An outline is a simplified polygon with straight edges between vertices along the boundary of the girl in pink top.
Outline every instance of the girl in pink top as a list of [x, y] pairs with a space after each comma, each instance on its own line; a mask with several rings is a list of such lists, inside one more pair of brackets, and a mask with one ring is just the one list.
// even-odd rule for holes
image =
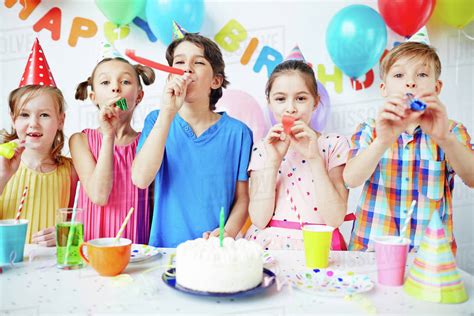
[[[246, 238], [257, 242], [267, 249], [303, 249], [303, 241], [301, 225], [305, 223], [330, 225], [337, 228], [343, 221], [346, 213], [348, 191], [343, 182], [342, 173], [346, 160], [349, 147], [347, 139], [335, 134], [321, 134], [313, 130], [309, 125], [312, 114], [319, 101], [316, 80], [313, 70], [302, 60], [287, 60], [275, 68], [267, 84], [266, 93], [269, 106], [277, 121], [282, 122], [273, 126], [264, 140], [254, 145], [249, 167], [250, 177], [250, 198], [249, 211], [252, 224], [246, 234]], [[333, 235], [333, 249], [341, 250], [346, 248], [342, 236], [337, 229]], [[342, 244], [336, 244], [335, 240], [340, 242], [342, 237]]]
[[[76, 99], [85, 100], [88, 95], [88, 87], [91, 86], [90, 99], [99, 107], [99, 121], [100, 127], [96, 129], [88, 129], [73, 135], [70, 140], [70, 148], [74, 164], [82, 185], [78, 202], [78, 206], [84, 209], [84, 239], [88, 240], [101, 237], [114, 237], [117, 233], [130, 208], [134, 206], [135, 210], [121, 237], [132, 239], [133, 243], [148, 243], [150, 227], [150, 207], [148, 199], [148, 189], [142, 190], [133, 185], [131, 178], [131, 168], [135, 155], [140, 134], [131, 127], [133, 112], [144, 96], [140, 78], [146, 86], [154, 82], [155, 74], [151, 68], [140, 65], [133, 66], [123, 58], [106, 58], [99, 62], [88, 79], [78, 85], [76, 92]], [[116, 103], [125, 98], [128, 109], [120, 109]]]

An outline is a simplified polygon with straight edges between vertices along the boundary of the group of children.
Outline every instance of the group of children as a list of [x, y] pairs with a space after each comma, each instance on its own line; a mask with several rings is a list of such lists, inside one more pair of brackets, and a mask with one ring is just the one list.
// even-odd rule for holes
[[[159, 108], [147, 116], [141, 134], [131, 127], [132, 113], [144, 97], [143, 85], [154, 83], [155, 75], [149, 67], [131, 64], [121, 57], [104, 58], [95, 67], [91, 76], [77, 86], [76, 99], [85, 100], [88, 96], [99, 110], [99, 129], [87, 129], [71, 136], [69, 143], [72, 159], [60, 155], [64, 140], [63, 128], [65, 121], [64, 99], [49, 72], [50, 84], [29, 81], [26, 71], [20, 88], [12, 90], [9, 99], [12, 133], [3, 132], [3, 142], [14, 141], [19, 145], [12, 160], [0, 156], [0, 219], [13, 218], [24, 187], [28, 185], [29, 191], [21, 217], [29, 219], [28, 242], [51, 246], [55, 244], [54, 219], [57, 208], [71, 206], [78, 178], [81, 184], [77, 205], [84, 210], [85, 239], [115, 236], [131, 206], [136, 210], [122, 236], [139, 243], [162, 247], [175, 247], [181, 242], [199, 237], [218, 236], [220, 208], [225, 210], [225, 235], [236, 238], [249, 215], [252, 224], [243, 237], [259, 242], [267, 249], [303, 249], [301, 227], [306, 223], [323, 224], [338, 228], [346, 217], [348, 188], [364, 185], [349, 245], [350, 250], [371, 250], [373, 236], [397, 235], [412, 201], [418, 201], [408, 228], [412, 244], [416, 248], [433, 211], [438, 210], [447, 229], [447, 236], [455, 247], [452, 225], [452, 205], [453, 179], [456, 173], [470, 187], [474, 187], [474, 152], [470, 137], [462, 124], [448, 120], [445, 107], [438, 98], [442, 85], [439, 79], [441, 68], [439, 58], [432, 47], [423, 43], [406, 42], [391, 50], [382, 61], [380, 90], [385, 100], [376, 118], [361, 124], [352, 137], [352, 146], [342, 135], [315, 132], [310, 125], [311, 116], [319, 102], [316, 78], [311, 66], [299, 54], [276, 66], [266, 85], [267, 103], [278, 123], [272, 126], [264, 139], [253, 145], [251, 130], [243, 123], [223, 113], [215, 112], [215, 106], [228, 83], [222, 53], [214, 42], [201, 35], [187, 33], [172, 42], [165, 53], [169, 65], [184, 71], [184, 75], [168, 74]], [[413, 111], [407, 104], [406, 93], [411, 93], [428, 105], [425, 111]], [[340, 234], [337, 228], [333, 236], [333, 249], [347, 249]], [[128, 108], [123, 110], [116, 103], [124, 97]]]

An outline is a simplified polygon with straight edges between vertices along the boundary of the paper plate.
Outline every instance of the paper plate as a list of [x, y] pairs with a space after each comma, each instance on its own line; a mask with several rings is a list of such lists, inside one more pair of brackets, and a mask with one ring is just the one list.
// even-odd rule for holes
[[289, 282], [295, 287], [303, 291], [318, 295], [343, 297], [348, 295], [370, 291], [374, 286], [374, 284], [370, 278], [366, 275], [357, 274], [353, 272], [342, 271], [338, 271], [330, 269], [317, 269], [311, 270], [307, 270], [296, 274], [287, 275]]
[[157, 255], [161, 255], [158, 248], [152, 246], [141, 244], [132, 244], [130, 262], [137, 262], [145, 260]]
[[275, 282], [275, 274], [271, 271], [267, 269], [263, 268], [263, 281], [256, 287], [248, 290], [230, 293], [218, 292], [210, 292], [198, 291], [186, 288], [176, 283], [175, 272], [175, 268], [172, 268], [163, 273], [162, 278], [163, 282], [168, 286], [173, 289], [184, 293], [198, 296], [217, 297], [233, 298], [256, 295], [270, 288]]

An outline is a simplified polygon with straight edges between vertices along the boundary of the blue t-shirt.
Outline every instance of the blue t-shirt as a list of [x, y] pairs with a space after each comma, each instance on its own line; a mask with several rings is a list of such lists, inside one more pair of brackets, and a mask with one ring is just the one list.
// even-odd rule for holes
[[[237, 181], [248, 181], [248, 175], [247, 171], [252, 144], [252, 131], [243, 123], [230, 117], [225, 112], [220, 114], [221, 118], [201, 135], [197, 138], [188, 123], [177, 114], [171, 125], [165, 147], [164, 155], [161, 167], [155, 178], [154, 201], [154, 210], [149, 244], [158, 247], [175, 247], [184, 241], [201, 237], [203, 232], [213, 230], [219, 226], [220, 207], [224, 207], [226, 218], [229, 216], [234, 200]], [[137, 152], [141, 149], [158, 117], [159, 110], [148, 113], [138, 145]]]

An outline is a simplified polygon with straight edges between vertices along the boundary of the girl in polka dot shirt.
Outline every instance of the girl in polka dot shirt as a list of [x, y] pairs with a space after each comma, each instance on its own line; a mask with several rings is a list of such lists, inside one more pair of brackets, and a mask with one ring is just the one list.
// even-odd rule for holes
[[[266, 91], [268, 104], [276, 119], [279, 123], [270, 129], [265, 139], [254, 145], [249, 167], [250, 179], [250, 198], [249, 211], [252, 224], [246, 234], [245, 238], [258, 242], [266, 249], [303, 249], [303, 240], [301, 228], [305, 223], [329, 225], [336, 228], [343, 223], [346, 213], [348, 191], [344, 184], [342, 175], [350, 145], [345, 137], [334, 134], [321, 134], [313, 130], [309, 125], [313, 111], [316, 109], [319, 99], [314, 71], [302, 60], [287, 60], [276, 67], [267, 82]], [[333, 234], [333, 249], [338, 250], [347, 249], [338, 228]]]

